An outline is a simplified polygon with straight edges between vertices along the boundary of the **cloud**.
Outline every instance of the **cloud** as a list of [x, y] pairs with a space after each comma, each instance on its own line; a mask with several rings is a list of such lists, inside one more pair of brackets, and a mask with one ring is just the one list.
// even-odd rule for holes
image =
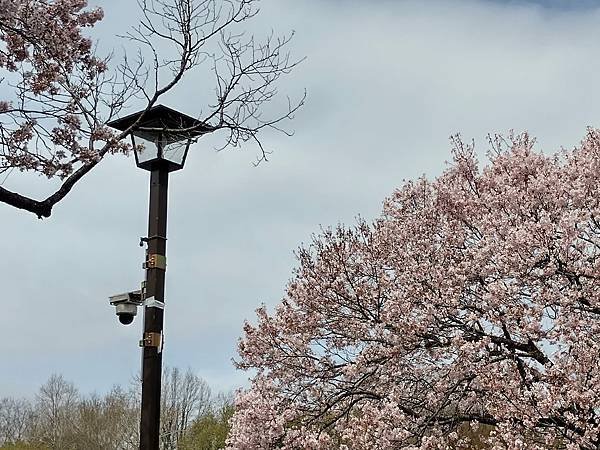
[[[244, 319], [254, 319], [254, 310], [263, 301], [271, 307], [280, 300], [295, 263], [292, 252], [323, 226], [354, 222], [358, 214], [370, 219], [379, 215], [382, 200], [406, 179], [440, 174], [450, 156], [449, 135], [459, 132], [467, 139], [475, 138], [483, 154], [487, 132], [529, 129], [546, 153], [577, 144], [588, 125], [597, 125], [600, 95], [596, 89], [600, 48], [599, 11], [594, 9], [567, 11], [514, 2], [460, 1], [357, 2], [265, 0], [253, 29], [258, 34], [296, 30], [292, 53], [308, 59], [282, 84], [281, 93], [299, 96], [306, 87], [309, 100], [292, 125], [296, 132], [292, 138], [268, 133], [263, 140], [273, 152], [269, 163], [253, 168], [256, 149], [215, 151], [219, 136], [204, 138], [191, 149], [186, 169], [172, 175], [170, 187], [165, 364], [192, 368], [219, 390], [243, 384], [246, 375], [234, 371], [231, 362]], [[137, 288], [142, 278], [142, 251], [137, 245], [139, 236], [145, 235], [148, 174], [135, 168], [132, 159], [117, 157], [106, 160], [44, 221], [0, 204], [0, 219], [5, 238], [0, 241], [3, 311], [1, 316], [3, 368], [0, 374], [0, 395], [29, 394], [53, 372], [61, 372], [85, 391], [108, 389], [113, 383], [126, 383], [139, 369], [139, 320], [129, 327], [120, 326], [108, 305], [108, 295]], [[209, 75], [193, 78], [165, 102], [192, 115], [212, 94]], [[100, 32], [107, 48], [121, 45], [111, 37], [134, 20], [133, 2], [103, 1], [108, 14]], [[32, 191], [40, 185], [13, 176], [10, 181]]]
[[589, 9], [598, 9], [598, 3], [594, 0], [488, 0], [488, 1], [512, 7], [524, 5], [525, 6], [531, 6], [545, 8], [562, 11], [570, 11], [574, 10], [577, 11]]

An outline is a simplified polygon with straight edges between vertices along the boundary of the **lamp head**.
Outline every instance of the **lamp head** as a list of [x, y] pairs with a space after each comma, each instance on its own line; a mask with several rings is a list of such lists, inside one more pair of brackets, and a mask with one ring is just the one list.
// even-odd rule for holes
[[212, 127], [198, 120], [163, 105], [156, 105], [149, 109], [140, 111], [107, 123], [107, 126], [123, 131], [131, 129], [131, 137], [137, 166], [146, 170], [153, 170], [159, 167], [166, 167], [169, 172], [182, 169], [184, 166], [190, 144], [195, 138], [213, 130]]

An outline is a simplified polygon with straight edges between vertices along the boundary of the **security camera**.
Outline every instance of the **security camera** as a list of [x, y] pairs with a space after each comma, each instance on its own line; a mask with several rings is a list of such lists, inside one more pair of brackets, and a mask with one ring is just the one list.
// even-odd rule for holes
[[115, 307], [116, 313], [121, 324], [128, 325], [132, 323], [137, 313], [137, 309], [142, 303], [142, 297], [141, 290], [129, 292], [112, 296], [109, 299], [110, 304]]

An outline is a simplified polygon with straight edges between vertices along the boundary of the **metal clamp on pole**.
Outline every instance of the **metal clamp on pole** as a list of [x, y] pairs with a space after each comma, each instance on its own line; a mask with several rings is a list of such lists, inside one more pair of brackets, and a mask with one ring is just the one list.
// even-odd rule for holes
[[162, 270], [166, 270], [166, 256], [158, 254], [148, 254], [146, 262], [142, 265], [144, 269], [150, 269], [154, 268]]
[[139, 346], [142, 347], [153, 347], [160, 348], [161, 346], [161, 333], [153, 332], [145, 332], [144, 335], [143, 339], [139, 341]]

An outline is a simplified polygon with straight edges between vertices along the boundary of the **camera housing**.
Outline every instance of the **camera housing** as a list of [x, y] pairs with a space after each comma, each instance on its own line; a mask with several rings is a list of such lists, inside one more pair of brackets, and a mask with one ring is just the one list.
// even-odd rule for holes
[[141, 290], [137, 290], [108, 297], [110, 304], [115, 307], [116, 314], [120, 322], [125, 325], [131, 324], [137, 314], [137, 308], [142, 305], [142, 294]]

